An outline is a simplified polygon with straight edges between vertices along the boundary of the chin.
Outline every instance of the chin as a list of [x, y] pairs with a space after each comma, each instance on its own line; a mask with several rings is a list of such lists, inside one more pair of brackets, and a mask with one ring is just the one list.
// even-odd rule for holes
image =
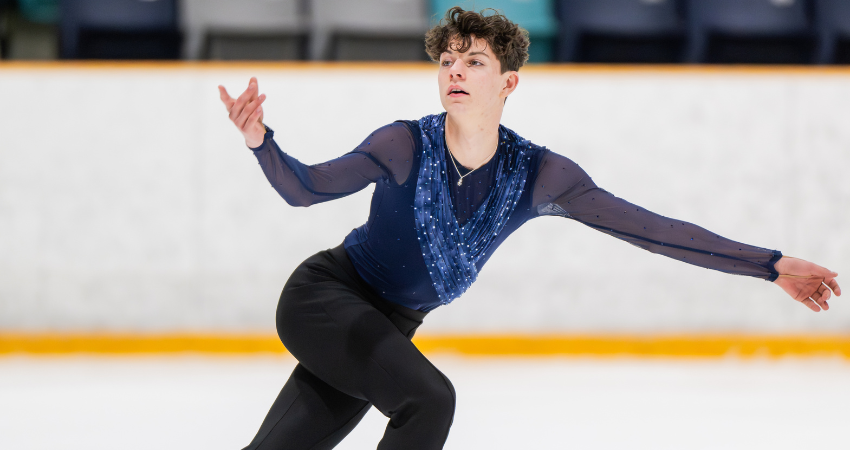
[[470, 112], [471, 108], [467, 105], [456, 102], [451, 102], [445, 103], [444, 101], [443, 105], [444, 109], [449, 113], [459, 115], [465, 114]]

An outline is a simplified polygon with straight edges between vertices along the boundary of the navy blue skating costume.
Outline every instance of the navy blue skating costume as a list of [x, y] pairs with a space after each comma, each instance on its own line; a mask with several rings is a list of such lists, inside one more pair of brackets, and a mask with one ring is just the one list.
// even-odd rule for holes
[[353, 428], [372, 404], [390, 419], [379, 449], [440, 449], [446, 439], [454, 412], [454, 390], [449, 381], [408, 341], [429, 310], [453, 301], [468, 289], [497, 247], [526, 221], [546, 215], [569, 218], [651, 252], [710, 269], [774, 281], [778, 275], [773, 266], [782, 253], [732, 241], [693, 224], [655, 214], [615, 196], [596, 185], [583, 169], [566, 157], [525, 140], [510, 129], [499, 127], [499, 148], [487, 163], [471, 172], [456, 162], [444, 142], [445, 113], [411, 121], [399, 121], [379, 128], [353, 150], [334, 160], [308, 166], [282, 151], [268, 129], [262, 146], [252, 149], [272, 187], [292, 206], [305, 206], [341, 198], [376, 184], [367, 222], [347, 235], [342, 246], [313, 255], [295, 270], [283, 290], [277, 313], [277, 328], [282, 341], [299, 362], [248, 449], [306, 449], [333, 448]]

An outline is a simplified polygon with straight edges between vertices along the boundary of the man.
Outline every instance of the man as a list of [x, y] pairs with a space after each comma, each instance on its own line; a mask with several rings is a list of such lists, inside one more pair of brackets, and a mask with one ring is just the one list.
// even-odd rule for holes
[[282, 342], [299, 361], [248, 449], [333, 449], [356, 425], [372, 404], [390, 419], [379, 449], [438, 449], [443, 447], [453, 418], [455, 399], [452, 384], [409, 341], [428, 312], [461, 296], [477, 278], [478, 272], [505, 238], [531, 218], [552, 215], [570, 218], [650, 251], [696, 265], [772, 281], [813, 310], [828, 309], [830, 294], [840, 295], [835, 273], [806, 261], [782, 256], [779, 252], [731, 241], [690, 223], [657, 215], [601, 190], [580, 167], [567, 158], [526, 140], [499, 124], [507, 99], [519, 85], [518, 70], [527, 59], [528, 34], [500, 14], [484, 15], [455, 7], [426, 35], [426, 50], [439, 63], [438, 90], [445, 113], [391, 124], [374, 131], [358, 148], [332, 161], [308, 167], [280, 150], [262, 121], [265, 95], [259, 95], [256, 79], [252, 78], [246, 91], [235, 100], [220, 86], [221, 98], [272, 185], [290, 205], [303, 206], [339, 198], [376, 184], [368, 223], [352, 231], [341, 246], [311, 256], [296, 269], [284, 287], [277, 312], [277, 326]]

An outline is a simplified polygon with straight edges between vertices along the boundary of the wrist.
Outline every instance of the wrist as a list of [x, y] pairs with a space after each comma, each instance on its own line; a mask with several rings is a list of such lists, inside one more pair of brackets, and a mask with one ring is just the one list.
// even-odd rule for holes
[[262, 137], [257, 138], [253, 136], [251, 137], [246, 137], [245, 142], [247, 147], [248, 147], [253, 150], [253, 149], [257, 149], [263, 145], [265, 141], [266, 140]]
[[263, 124], [262, 125], [263, 127], [262, 134], [255, 132], [250, 135], [245, 135], [245, 142], [248, 147], [253, 150], [257, 149], [262, 146], [265, 142], [266, 138], [272, 130]]
[[[773, 250], [773, 255], [767, 263], [766, 267], [769, 272], [767, 280], [771, 282], [775, 281], [780, 275], [784, 273], [782, 269], [783, 269], [787, 260], [783, 256], [781, 252], [777, 250]], [[781, 262], [784, 260], [786, 262]]]

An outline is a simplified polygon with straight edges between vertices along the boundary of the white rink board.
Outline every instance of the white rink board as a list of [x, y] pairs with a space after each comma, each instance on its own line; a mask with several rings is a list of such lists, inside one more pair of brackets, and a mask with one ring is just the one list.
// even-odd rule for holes
[[[218, 101], [217, 83], [238, 94], [253, 74], [266, 94], [266, 123], [275, 129], [282, 148], [307, 163], [318, 163], [351, 150], [373, 130], [396, 119], [412, 119], [440, 111], [434, 70], [262, 68], [108, 69], [0, 69], [0, 331], [274, 331], [274, 312], [279, 292], [291, 270], [307, 256], [340, 243], [346, 233], [366, 220], [371, 189], [342, 200], [302, 209], [289, 207], [270, 187]], [[848, 266], [850, 217], [850, 75], [806, 73], [594, 71], [538, 71], [522, 70], [519, 90], [509, 99], [502, 124], [580, 163], [601, 187], [660, 214], [696, 223], [729, 238], [809, 259], [843, 273]], [[468, 295], [430, 314], [422, 333], [461, 332], [840, 332], [850, 328], [850, 307], [837, 298], [828, 314], [813, 314], [764, 281], [704, 270], [648, 253], [566, 219], [546, 217], [529, 223], [499, 248]]]

